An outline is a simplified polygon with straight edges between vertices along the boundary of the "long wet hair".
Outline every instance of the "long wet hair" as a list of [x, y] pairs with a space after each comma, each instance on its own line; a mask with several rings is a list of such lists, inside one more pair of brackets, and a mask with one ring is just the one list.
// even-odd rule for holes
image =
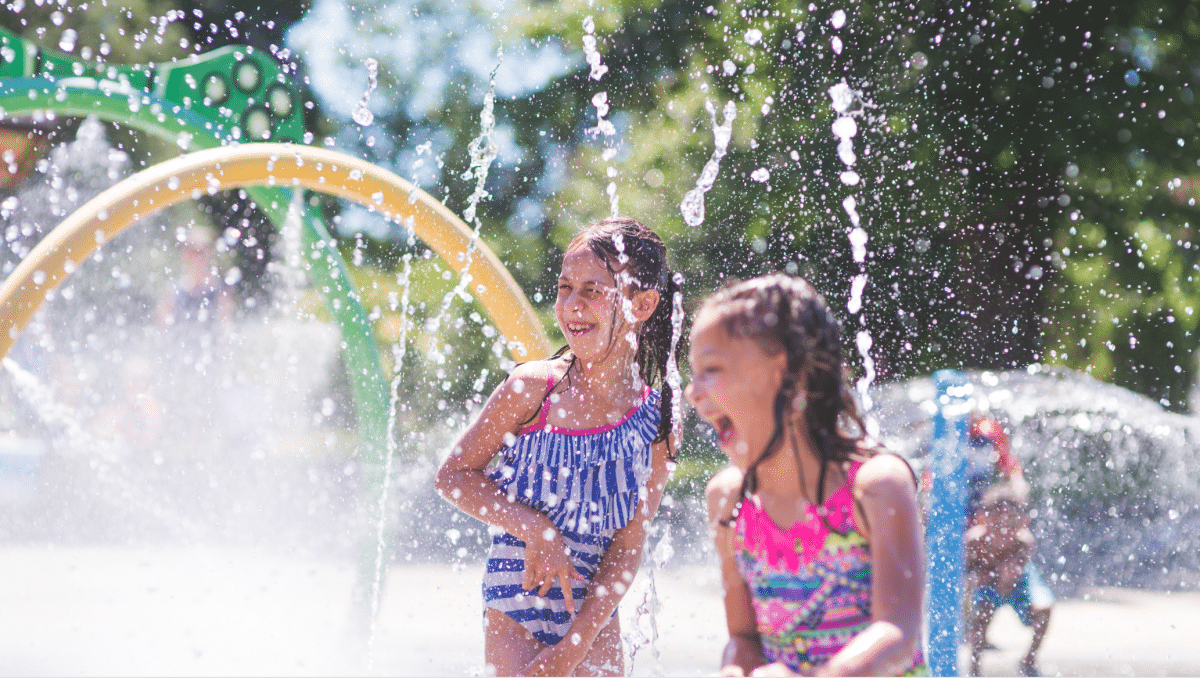
[[[628, 299], [628, 294], [649, 290], [659, 291], [659, 301], [652, 315], [643, 322], [637, 334], [636, 362], [639, 376], [645, 384], [661, 389], [660, 418], [654, 443], [667, 441], [674, 427], [673, 402], [678, 395], [666, 387], [669, 364], [676, 360], [687, 331], [680, 331], [676, 345], [672, 346], [673, 327], [672, 320], [673, 299], [679, 288], [679, 280], [668, 264], [665, 244], [658, 235], [638, 221], [627, 217], [608, 217], [585, 227], [573, 238], [566, 251], [589, 250], [603, 263], [616, 282], [621, 299]], [[613, 329], [624, 311], [620, 300], [614, 306]], [[608, 351], [612, 351], [623, 338], [610, 335]], [[553, 357], [562, 357], [570, 348], [565, 345]], [[577, 359], [572, 355], [567, 375]], [[671, 450], [668, 455], [674, 460], [675, 451]]]
[[767, 444], [746, 470], [733, 516], [722, 522], [731, 523], [745, 497], [757, 490], [757, 467], [789, 444], [798, 456], [795, 436], [807, 434], [821, 461], [815, 504], [819, 508], [823, 503], [828, 466], [875, 453], [862, 445], [866, 429], [844, 372], [844, 357], [839, 324], [823, 298], [810, 283], [800, 278], [781, 274], [771, 274], [727, 286], [707, 299], [696, 314], [716, 315], [729, 336], [752, 340], [768, 355], [785, 354], [787, 359], [781, 385], [773, 401], [774, 430]]

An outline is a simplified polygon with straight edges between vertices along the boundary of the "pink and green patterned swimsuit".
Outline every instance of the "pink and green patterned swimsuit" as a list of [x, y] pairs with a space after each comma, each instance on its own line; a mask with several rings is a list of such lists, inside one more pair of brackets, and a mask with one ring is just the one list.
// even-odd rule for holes
[[[871, 623], [871, 557], [867, 540], [858, 531], [854, 515], [851, 488], [862, 461], [850, 463], [846, 482], [820, 508], [809, 505], [807, 516], [784, 531], [766, 514], [757, 495], [746, 497], [737, 516], [734, 551], [739, 572], [749, 588], [764, 655], [769, 662], [782, 662], [795, 671], [808, 671], [824, 663]], [[924, 672], [923, 658], [919, 649], [908, 672]]]

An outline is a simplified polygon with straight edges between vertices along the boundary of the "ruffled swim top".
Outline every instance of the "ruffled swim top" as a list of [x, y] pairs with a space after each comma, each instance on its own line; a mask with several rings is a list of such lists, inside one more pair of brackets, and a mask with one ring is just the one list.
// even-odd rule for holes
[[[563, 428], [547, 424], [549, 401], [544, 405], [538, 422], [522, 430], [511, 445], [500, 451], [497, 465], [488, 475], [510, 498], [545, 514], [560, 529], [582, 534], [609, 534], [625, 526], [634, 513], [642, 497], [651, 472], [651, 444], [658, 432], [660, 391], [645, 387], [641, 402], [630, 409], [621, 420], [612, 424], [585, 430]], [[546, 392], [554, 387], [552, 378]]]

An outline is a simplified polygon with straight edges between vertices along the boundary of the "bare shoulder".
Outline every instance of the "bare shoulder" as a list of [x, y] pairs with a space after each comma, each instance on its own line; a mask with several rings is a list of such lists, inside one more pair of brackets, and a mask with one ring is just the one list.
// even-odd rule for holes
[[554, 377], [554, 361], [531, 361], [517, 365], [512, 369], [506, 379], [494, 389], [478, 421], [481, 424], [497, 425], [506, 430], [515, 431], [516, 427], [536, 415], [545, 399], [550, 380]]
[[544, 392], [550, 379], [559, 380], [560, 365], [561, 361], [554, 359], [548, 360], [535, 360], [518, 364], [510, 372], [506, 381], [514, 383], [518, 381], [523, 382], [522, 386], [534, 387], [530, 390]]
[[710, 521], [729, 516], [740, 495], [743, 479], [742, 470], [730, 464], [714, 475], [706, 484], [705, 493], [706, 502]]
[[912, 470], [904, 459], [892, 453], [881, 453], [871, 457], [862, 464], [855, 478], [854, 489], [856, 495], [870, 495], [882, 493], [891, 494], [895, 493], [914, 494], [916, 489]]
[[495, 395], [500, 395], [518, 402], [533, 402], [540, 403], [544, 399], [551, 380], [558, 381], [558, 365], [556, 360], [538, 360], [519, 364], [510, 371], [507, 378], [496, 388]]

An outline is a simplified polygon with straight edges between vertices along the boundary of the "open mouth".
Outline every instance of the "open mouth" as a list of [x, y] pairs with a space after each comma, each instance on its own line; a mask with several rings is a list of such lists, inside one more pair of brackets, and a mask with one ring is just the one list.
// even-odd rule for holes
[[712, 423], [717, 434], [718, 443], [721, 447], [727, 444], [734, 434], [734, 429], [732, 420], [727, 416], [721, 416]]
[[579, 336], [585, 333], [591, 329], [593, 325], [581, 323], [566, 323], [566, 331], [572, 336]]

